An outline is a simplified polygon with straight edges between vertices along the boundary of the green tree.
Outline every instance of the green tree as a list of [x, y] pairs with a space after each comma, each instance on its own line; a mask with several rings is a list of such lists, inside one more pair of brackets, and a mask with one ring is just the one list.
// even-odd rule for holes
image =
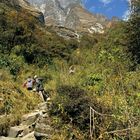
[[140, 21], [140, 0], [131, 0], [131, 2], [130, 6], [131, 12], [130, 19], [128, 21], [126, 28], [127, 38], [127, 42], [128, 50], [132, 53], [132, 57], [133, 59], [136, 63], [140, 63], [140, 27], [139, 29]]

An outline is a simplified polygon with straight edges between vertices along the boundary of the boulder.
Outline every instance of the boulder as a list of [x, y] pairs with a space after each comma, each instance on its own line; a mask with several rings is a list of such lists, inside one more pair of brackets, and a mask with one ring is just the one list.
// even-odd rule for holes
[[4, 137], [5, 136], [0, 137], [0, 140], [36, 140], [36, 138], [34, 136], [34, 132], [30, 133], [21, 138], [16, 138]]
[[16, 138], [11, 138], [2, 136], [1, 138], [0, 136], [0, 140], [21, 140]]
[[23, 140], [36, 140], [35, 135], [34, 137], [34, 132], [28, 134], [22, 138], [20, 139]]
[[40, 103], [37, 108], [38, 110], [43, 111], [47, 111], [47, 102], [42, 102], [44, 103]]
[[23, 122], [20, 124], [25, 125], [33, 125], [40, 116], [42, 113], [42, 111], [36, 110], [38, 111], [34, 112], [24, 115], [21, 120]]
[[20, 126], [11, 127], [9, 132], [8, 137], [14, 138], [21, 137], [22, 137], [28, 134], [33, 131], [33, 127], [31, 126], [24, 125], [20, 125]]
[[34, 132], [35, 130], [34, 134], [36, 138], [40, 137], [44, 137], [49, 139], [53, 133], [53, 129], [52, 128], [49, 124], [51, 123], [51, 119], [50, 121], [48, 114], [43, 114], [45, 115], [42, 115], [36, 124], [35, 128]]

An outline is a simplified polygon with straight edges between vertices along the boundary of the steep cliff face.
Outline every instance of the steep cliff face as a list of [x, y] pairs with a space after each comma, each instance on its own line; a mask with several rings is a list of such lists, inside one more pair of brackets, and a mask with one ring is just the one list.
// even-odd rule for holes
[[41, 11], [44, 15], [45, 19], [47, 25], [57, 25], [61, 24], [60, 25], [64, 22], [65, 18], [65, 13], [62, 8], [59, 2], [60, 1], [54, 0], [28, 0], [30, 3], [32, 5], [37, 9]]
[[61, 7], [66, 8], [73, 4], [76, 5], [82, 5], [82, 4], [81, 0], [58, 0], [61, 6]]
[[69, 9], [71, 6], [72, 5], [80, 5], [82, 4], [80, 0], [70, 0], [72, 1], [64, 0], [28, 0], [31, 4], [32, 5], [37, 9], [41, 11], [44, 15], [45, 19], [47, 25], [59, 25], [64, 26], [65, 24], [65, 20], [68, 14]]
[[44, 23], [44, 16], [41, 11], [40, 11], [36, 9], [32, 6], [30, 4], [27, 0], [17, 0], [20, 6], [25, 9], [29, 11], [27, 12], [29, 12], [34, 16], [40, 20], [40, 22]]
[[71, 8], [71, 9], [65, 21], [65, 26], [69, 28], [71, 28], [78, 31], [90, 32], [90, 33], [94, 32], [98, 32], [102, 33], [105, 26], [108, 21], [106, 17], [99, 15], [94, 15], [90, 13], [80, 6], [78, 6]]
[[84, 7], [81, 0], [27, 0], [37, 9], [38, 9], [44, 14], [45, 20], [46, 25], [52, 25], [61, 26], [72, 29], [78, 31], [82, 31], [92, 33], [96, 32], [103, 33], [104, 31], [104, 29], [108, 23], [109, 22], [105, 16], [94, 14], [89, 13]]

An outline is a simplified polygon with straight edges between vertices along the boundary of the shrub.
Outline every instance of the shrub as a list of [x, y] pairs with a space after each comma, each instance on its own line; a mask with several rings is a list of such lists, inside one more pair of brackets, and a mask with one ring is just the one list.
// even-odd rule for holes
[[1, 55], [0, 53], [0, 68], [8, 67], [10, 64], [7, 56], [5, 55]]
[[87, 94], [86, 92], [78, 87], [63, 85], [57, 88], [57, 95], [55, 99], [54, 99], [51, 107], [50, 112], [52, 115], [56, 115], [62, 118], [62, 120], [66, 123], [70, 123], [70, 122], [74, 125], [80, 128], [80, 129], [85, 131], [85, 129], [87, 129], [89, 125], [89, 111], [90, 101], [88, 97], [86, 96]]
[[85, 79], [83, 83], [83, 85], [87, 90], [96, 92], [99, 93], [97, 92], [101, 93], [102, 89], [103, 91], [104, 85], [103, 76], [100, 74], [94, 74], [92, 73], [88, 75]]

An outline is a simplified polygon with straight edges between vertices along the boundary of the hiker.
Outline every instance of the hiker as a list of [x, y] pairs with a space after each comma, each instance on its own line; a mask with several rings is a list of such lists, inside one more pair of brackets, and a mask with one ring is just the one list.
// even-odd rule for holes
[[23, 87], [26, 87], [28, 89], [26, 90], [30, 90], [29, 91], [33, 89], [34, 81], [31, 77], [32, 76], [28, 76], [27, 80], [24, 82]]
[[34, 91], [38, 91], [37, 92], [41, 98], [42, 100], [43, 102], [44, 100], [44, 96], [43, 96], [45, 91], [44, 90], [43, 83], [43, 79], [38, 77], [36, 74], [34, 77], [35, 88]]

